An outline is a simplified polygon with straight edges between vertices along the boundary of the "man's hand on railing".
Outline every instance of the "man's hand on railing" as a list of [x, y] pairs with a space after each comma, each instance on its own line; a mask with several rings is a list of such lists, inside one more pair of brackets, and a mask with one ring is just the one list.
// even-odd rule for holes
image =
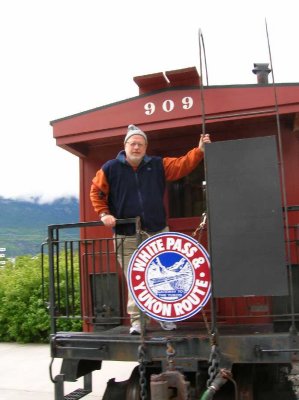
[[100, 219], [106, 227], [108, 227], [113, 228], [116, 224], [116, 220], [114, 216], [110, 214], [105, 214], [107, 215], [102, 216]]

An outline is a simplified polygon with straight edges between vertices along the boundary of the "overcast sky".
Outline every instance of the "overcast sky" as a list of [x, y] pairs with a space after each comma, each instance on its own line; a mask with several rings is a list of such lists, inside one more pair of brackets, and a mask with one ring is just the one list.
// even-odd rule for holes
[[0, 196], [11, 198], [28, 198], [38, 195], [44, 201], [67, 195], [79, 196], [79, 163], [77, 157], [56, 146], [49, 121], [138, 95], [138, 89], [133, 80], [134, 76], [195, 66], [199, 69], [198, 29], [202, 29], [206, 50], [210, 85], [256, 83], [256, 78], [252, 72], [254, 62], [269, 62], [265, 22], [267, 20], [273, 62], [275, 82], [299, 82], [298, 26], [299, 0], [272, 1], [238, 0], [233, 1], [191, 0], [9, 0], [0, 2], [0, 34], [1, 38], [0, 91], [1, 111]]

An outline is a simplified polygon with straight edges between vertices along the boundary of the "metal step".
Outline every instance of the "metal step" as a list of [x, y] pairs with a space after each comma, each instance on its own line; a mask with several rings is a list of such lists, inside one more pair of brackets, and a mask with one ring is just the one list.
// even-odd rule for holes
[[86, 389], [79, 388], [74, 391], [70, 393], [65, 396], [64, 397], [65, 400], [76, 400], [80, 399], [90, 393], [91, 393], [91, 391]]

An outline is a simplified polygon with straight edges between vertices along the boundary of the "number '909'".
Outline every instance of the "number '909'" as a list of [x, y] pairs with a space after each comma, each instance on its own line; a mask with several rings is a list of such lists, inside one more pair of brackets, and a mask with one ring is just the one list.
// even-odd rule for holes
[[[168, 99], [162, 102], [162, 111], [167, 112], [172, 112], [175, 107], [175, 103], [172, 99]], [[184, 109], [187, 110], [192, 108], [193, 106], [193, 98], [188, 96], [189, 97], [186, 97], [182, 98], [180, 106]], [[156, 105], [152, 102], [149, 102], [144, 105], [145, 114], [147, 115], [151, 115], [155, 113], [156, 109]]]

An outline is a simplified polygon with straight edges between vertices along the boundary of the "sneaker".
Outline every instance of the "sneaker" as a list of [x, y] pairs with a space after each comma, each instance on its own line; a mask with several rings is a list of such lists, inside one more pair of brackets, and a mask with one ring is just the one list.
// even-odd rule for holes
[[129, 332], [130, 332], [131, 335], [140, 335], [141, 333], [141, 327], [139, 323], [133, 323], [131, 327]]
[[170, 331], [175, 330], [177, 329], [177, 325], [175, 323], [166, 321], [159, 321], [160, 325], [164, 331], [165, 330]]

